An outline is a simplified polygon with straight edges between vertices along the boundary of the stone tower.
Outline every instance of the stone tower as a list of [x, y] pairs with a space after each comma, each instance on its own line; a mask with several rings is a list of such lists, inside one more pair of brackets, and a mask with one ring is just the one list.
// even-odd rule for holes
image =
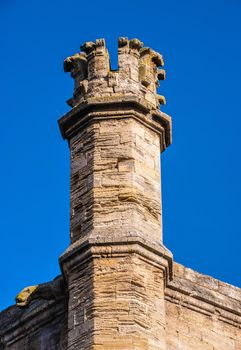
[[70, 245], [60, 258], [62, 274], [50, 282], [24, 288], [16, 297], [16, 303], [0, 313], [0, 350], [202, 350], [241, 350], [241, 289], [191, 270], [173, 261], [172, 254], [164, 247], [162, 239], [162, 214], [160, 180], [160, 155], [171, 142], [171, 118], [159, 110], [160, 103], [165, 103], [164, 97], [155, 93], [160, 81], [165, 78], [162, 56], [149, 48], [145, 48], [138, 39], [119, 38], [118, 71], [111, 70], [108, 53], [103, 39], [85, 43], [81, 48], [81, 52], [65, 59], [64, 68], [74, 79], [74, 95], [68, 102], [72, 109], [58, 121], [63, 137], [68, 140], [71, 160], [71, 190]]
[[74, 82], [74, 95], [67, 103], [73, 108], [58, 121], [62, 135], [69, 142], [71, 164], [71, 205], [70, 232], [71, 244], [60, 258], [60, 263], [69, 291], [68, 316], [68, 349], [124, 350], [139, 349], [166, 350], [164, 289], [172, 274], [172, 254], [164, 247], [162, 239], [162, 213], [160, 179], [160, 155], [171, 142], [171, 118], [160, 110], [160, 104], [165, 103], [165, 98], [157, 93], [159, 81], [165, 79], [165, 71], [161, 68], [164, 64], [162, 56], [148, 47], [143, 47], [143, 43], [136, 39], [120, 38], [118, 42], [118, 70], [111, 70], [109, 55], [103, 39], [85, 43], [81, 48], [81, 52], [67, 58], [64, 62], [65, 71], [70, 72]]

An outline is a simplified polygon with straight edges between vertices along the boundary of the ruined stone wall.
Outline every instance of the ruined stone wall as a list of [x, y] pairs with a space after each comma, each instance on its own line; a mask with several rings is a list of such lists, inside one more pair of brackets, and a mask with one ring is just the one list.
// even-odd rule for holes
[[167, 350], [230, 350], [241, 350], [241, 289], [235, 287], [219, 281], [213, 278], [198, 273], [179, 264], [174, 264], [174, 279], [165, 290], [166, 310], [166, 328]]

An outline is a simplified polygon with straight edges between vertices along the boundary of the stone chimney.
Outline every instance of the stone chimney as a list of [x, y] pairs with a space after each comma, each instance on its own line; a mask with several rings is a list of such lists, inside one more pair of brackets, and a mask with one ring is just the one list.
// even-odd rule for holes
[[165, 350], [165, 316], [164, 289], [172, 274], [172, 254], [164, 247], [162, 239], [162, 213], [160, 180], [160, 155], [171, 142], [171, 118], [160, 110], [160, 104], [165, 104], [165, 98], [156, 92], [159, 82], [165, 78], [165, 71], [161, 68], [164, 64], [162, 56], [151, 49], [146, 47], [137, 39], [120, 38], [118, 42], [118, 70], [111, 70], [109, 55], [103, 39], [85, 43], [81, 48], [81, 52], [67, 58], [64, 62], [64, 70], [71, 73], [74, 83], [74, 95], [67, 102], [73, 108], [58, 121], [63, 138], [68, 140], [71, 160], [70, 231], [71, 244], [60, 258], [60, 264], [69, 290], [68, 323], [68, 349], [128, 350], [135, 349]]

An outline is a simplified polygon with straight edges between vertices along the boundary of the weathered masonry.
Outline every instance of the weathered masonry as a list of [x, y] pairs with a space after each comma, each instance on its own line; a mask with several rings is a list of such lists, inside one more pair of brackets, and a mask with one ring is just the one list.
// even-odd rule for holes
[[80, 52], [64, 60], [64, 69], [74, 78], [74, 93], [67, 103], [73, 108], [58, 121], [63, 138], [68, 141], [71, 162], [70, 227], [70, 245], [59, 259], [62, 273], [54, 281], [26, 288], [16, 298], [17, 304], [0, 313], [0, 349], [19, 350], [145, 350], [241, 350], [241, 290], [207, 276], [202, 275], [174, 262], [171, 252], [162, 244], [162, 219], [160, 155], [171, 143], [171, 118], [160, 110], [160, 104], [165, 104], [165, 98], [157, 93], [159, 81], [165, 79], [164, 63], [161, 55], [149, 48], [143, 47], [143, 43], [136, 39], [120, 38], [118, 44], [118, 70], [111, 70], [108, 52], [103, 39], [85, 43]]

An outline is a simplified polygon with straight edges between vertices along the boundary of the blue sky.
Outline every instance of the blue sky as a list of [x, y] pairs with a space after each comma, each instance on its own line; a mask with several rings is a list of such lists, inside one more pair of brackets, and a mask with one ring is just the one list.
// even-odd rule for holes
[[173, 253], [176, 261], [201, 272], [241, 287], [240, 259], [241, 175], [241, 164], [240, 160], [241, 140], [240, 134], [241, 122], [240, 88], [241, 80], [241, 4], [240, 0], [166, 1], [123, 0], [119, 2], [93, 0], [86, 2], [74, 0], [31, 1], [27, 0], [0, 0], [0, 10], [1, 82], [0, 86], [1, 106], [1, 133], [0, 200], [1, 210], [0, 221], [1, 243], [0, 266], [0, 310], [13, 303], [15, 295], [25, 286], [47, 281], [59, 274], [58, 257], [69, 244], [69, 157], [67, 143], [62, 140], [56, 122], [69, 108], [65, 102], [72, 95], [73, 83], [70, 77], [63, 72], [62, 63], [64, 58], [78, 51], [83, 42], [102, 37], [106, 38], [113, 66], [117, 66], [117, 36], [138, 37], [148, 46], [162, 53], [166, 61], [167, 80], [162, 84], [161, 93], [166, 96], [167, 104], [162, 110], [173, 117], [173, 145], [162, 154], [162, 170], [164, 242]]

